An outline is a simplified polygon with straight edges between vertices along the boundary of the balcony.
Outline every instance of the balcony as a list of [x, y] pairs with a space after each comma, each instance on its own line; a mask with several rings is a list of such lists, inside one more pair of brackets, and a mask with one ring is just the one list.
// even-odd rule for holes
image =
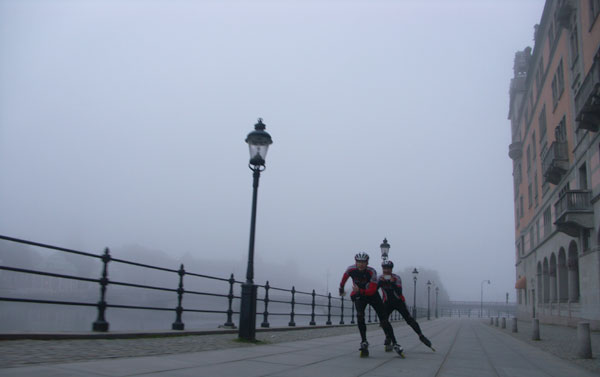
[[573, 237], [578, 237], [581, 230], [594, 228], [593, 210], [591, 203], [591, 192], [586, 190], [569, 190], [562, 194], [559, 199], [555, 204], [555, 210], [556, 220], [554, 223], [557, 227], [558, 231], [565, 233]]
[[568, 169], [569, 165], [567, 143], [555, 141], [550, 146], [542, 158], [542, 172], [546, 181], [553, 184], [558, 184]]
[[522, 156], [522, 142], [514, 142], [509, 145], [509, 157], [514, 160], [520, 159]]
[[578, 129], [583, 129], [596, 132], [600, 129], [600, 63], [597, 57], [589, 72], [585, 78], [575, 98], [576, 121], [578, 122]]

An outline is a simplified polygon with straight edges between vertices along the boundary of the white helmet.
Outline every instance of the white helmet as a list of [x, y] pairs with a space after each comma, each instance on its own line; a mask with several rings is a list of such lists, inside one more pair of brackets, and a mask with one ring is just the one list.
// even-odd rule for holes
[[364, 261], [368, 262], [369, 258], [369, 255], [366, 253], [364, 252], [360, 252], [355, 255], [355, 260], [358, 261]]

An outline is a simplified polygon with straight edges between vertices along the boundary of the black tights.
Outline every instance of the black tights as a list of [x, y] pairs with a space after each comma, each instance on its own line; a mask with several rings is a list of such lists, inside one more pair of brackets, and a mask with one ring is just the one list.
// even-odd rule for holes
[[410, 314], [407, 308], [405, 303], [399, 300], [395, 300], [391, 301], [389, 300], [384, 303], [385, 312], [386, 314], [386, 318], [388, 318], [394, 310], [398, 310], [401, 315], [406, 322], [414, 331], [417, 335], [421, 336], [422, 334], [421, 328], [414, 318]]
[[365, 310], [367, 305], [371, 305], [379, 318], [380, 324], [387, 338], [391, 340], [394, 345], [396, 342], [395, 336], [391, 325], [388, 320], [381, 297], [377, 293], [372, 296], [361, 296], [353, 298], [355, 307], [357, 312], [357, 321], [360, 334], [363, 342], [367, 340], [366, 335]]

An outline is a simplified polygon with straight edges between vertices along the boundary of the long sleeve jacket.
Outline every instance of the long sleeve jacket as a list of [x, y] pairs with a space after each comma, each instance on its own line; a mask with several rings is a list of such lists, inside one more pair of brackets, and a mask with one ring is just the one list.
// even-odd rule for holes
[[352, 278], [353, 283], [360, 289], [356, 292], [352, 292], [351, 296], [359, 295], [364, 296], [373, 296], [377, 291], [377, 274], [376, 270], [371, 267], [367, 266], [364, 270], [360, 271], [355, 265], [350, 265], [346, 270], [343, 275], [342, 279], [340, 283], [340, 290], [344, 290], [343, 289], [348, 278]]
[[385, 302], [388, 300], [400, 300], [404, 302], [405, 299], [402, 293], [402, 282], [400, 276], [394, 274], [389, 275], [381, 275], [378, 280], [378, 288], [381, 288], [383, 293], [383, 301]]

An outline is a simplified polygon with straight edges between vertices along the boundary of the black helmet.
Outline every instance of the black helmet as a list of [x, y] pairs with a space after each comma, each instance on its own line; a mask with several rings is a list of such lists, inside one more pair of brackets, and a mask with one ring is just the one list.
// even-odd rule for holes
[[382, 268], [393, 268], [394, 266], [393, 262], [390, 260], [384, 260], [382, 263]]
[[369, 258], [369, 255], [366, 253], [364, 252], [360, 252], [355, 255], [355, 260], [358, 261], [364, 261], [368, 262]]

